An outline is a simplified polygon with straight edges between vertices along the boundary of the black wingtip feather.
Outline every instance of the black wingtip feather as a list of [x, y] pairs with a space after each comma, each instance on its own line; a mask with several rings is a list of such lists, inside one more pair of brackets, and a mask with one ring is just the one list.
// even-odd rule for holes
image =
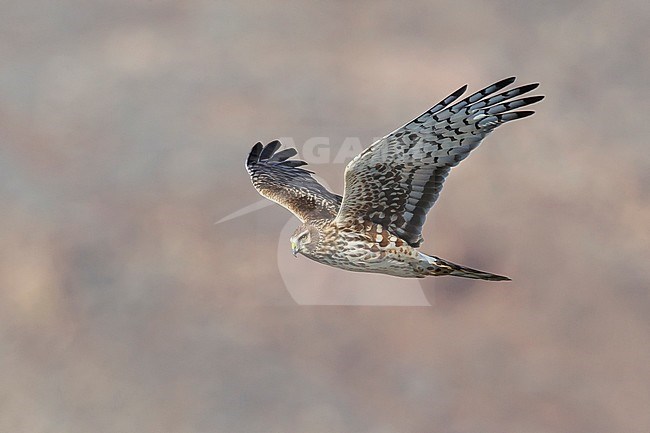
[[260, 156], [260, 160], [266, 160], [268, 159], [280, 148], [281, 144], [278, 140], [274, 140], [274, 141], [269, 142], [263, 149]]
[[263, 146], [261, 142], [257, 142], [253, 147], [251, 150], [247, 159], [247, 165], [250, 165], [254, 163], [259, 161], [259, 158], [261, 153], [263, 149]]
[[[497, 92], [498, 91], [510, 85], [516, 81], [516, 77], [512, 76], [511, 77], [505, 78], [487, 87], [483, 91], [487, 89], [491, 89], [491, 93]], [[493, 90], [490, 88], [494, 88]]]
[[514, 120], [518, 120], [532, 115], [536, 112], [531, 110], [529, 111], [520, 111], [510, 112], [502, 114], [496, 115], [497, 119], [498, 117], [499, 122], [505, 122]]
[[546, 97], [543, 95], [537, 95], [535, 96], [534, 96], [523, 98], [525, 101], [527, 106], [528, 105], [534, 104], [544, 99]]
[[532, 101], [529, 103], [535, 103], [540, 101], [545, 98], [545, 95], [533, 95], [535, 96], [531, 96], [524, 98], [528, 101]]
[[298, 167], [302, 166], [307, 165], [307, 162], [300, 160], [290, 160], [286, 161], [282, 161], [281, 164], [287, 166], [294, 167]]
[[282, 162], [296, 155], [297, 154], [297, 150], [293, 148], [288, 148], [274, 154], [269, 160], [269, 161], [278, 162]]
[[281, 144], [279, 140], [273, 140], [265, 146], [260, 142], [257, 142], [253, 147], [247, 159], [247, 166], [250, 167], [260, 163], [263, 163], [288, 167], [297, 169], [299, 172], [314, 173], [301, 167], [309, 164], [303, 160], [293, 159], [288, 159], [298, 154], [296, 148], [290, 148], [277, 152]]
[[535, 83], [531, 83], [520, 87], [518, 89], [520, 92], [520, 94], [526, 93], [537, 88], [537, 86], [538, 88], [540, 83], [536, 82]]
[[471, 94], [464, 99], [460, 102], [456, 104], [451, 108], [454, 113], [470, 104], [474, 104], [490, 96], [506, 87], [511, 84], [516, 80], [516, 77], [508, 77], [483, 88], [480, 90]]
[[450, 95], [450, 97], [454, 97], [454, 99], [458, 98], [466, 92], [468, 87], [468, 84], [466, 84], [462, 86]]
[[485, 96], [492, 94], [508, 86], [516, 81], [516, 77], [509, 77], [498, 81], [476, 92], [472, 95], [470, 97], [476, 96], [480, 95]]
[[417, 118], [418, 119], [426, 116], [430, 116], [437, 113], [446, 108], [453, 103], [466, 92], [469, 85], [465, 84], [455, 91], [446, 97], [422, 115]]

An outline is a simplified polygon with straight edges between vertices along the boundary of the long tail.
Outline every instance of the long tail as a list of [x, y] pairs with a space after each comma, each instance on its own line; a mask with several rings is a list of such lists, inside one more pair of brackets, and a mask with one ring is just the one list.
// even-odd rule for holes
[[424, 259], [428, 262], [428, 266], [426, 267], [427, 275], [448, 275], [466, 278], [493, 281], [507, 281], [512, 280], [508, 277], [494, 274], [479, 270], [474, 269], [453, 263], [435, 256], [431, 256], [420, 253], [423, 259]]

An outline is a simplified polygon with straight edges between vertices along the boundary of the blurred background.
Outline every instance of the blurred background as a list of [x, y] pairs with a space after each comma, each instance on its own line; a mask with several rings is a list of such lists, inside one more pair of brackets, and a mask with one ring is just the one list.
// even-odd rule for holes
[[[647, 433], [650, 428], [650, 156], [648, 148], [650, 102], [650, 4], [646, 1], [421, 1], [295, 2], [2, 0], [0, 86], [0, 432], [374, 432], [524, 432]], [[514, 282], [505, 284], [446, 278], [418, 281], [431, 307], [298, 306], [289, 294], [276, 257], [289, 213], [276, 205], [215, 225], [223, 217], [260, 199], [242, 165], [253, 143], [291, 136], [299, 150], [310, 137], [328, 137], [333, 156], [349, 136], [367, 143], [415, 117], [465, 82], [474, 90], [509, 75], [518, 75], [520, 84], [538, 80], [544, 99], [534, 117], [500, 128], [451, 175], [425, 227], [423, 250], [472, 267], [509, 275]], [[344, 284], [349, 273], [334, 270], [326, 279], [301, 259], [294, 262], [295, 269], [324, 289]], [[344, 162], [311, 166], [335, 191], [342, 192]], [[398, 292], [405, 280], [380, 276], [377, 285]]]

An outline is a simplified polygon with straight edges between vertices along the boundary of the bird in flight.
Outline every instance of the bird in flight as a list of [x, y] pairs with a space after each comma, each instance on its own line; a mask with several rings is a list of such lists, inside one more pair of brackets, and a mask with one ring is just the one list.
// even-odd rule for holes
[[438, 257], [420, 252], [418, 248], [423, 241], [421, 233], [426, 216], [438, 197], [449, 171], [470, 154], [492, 130], [505, 123], [532, 115], [535, 111], [517, 110], [540, 101], [544, 96], [518, 97], [538, 87], [538, 82], [504, 90], [516, 80], [513, 76], [493, 84], [459, 101], [467, 88], [466, 84], [420, 116], [370, 145], [348, 164], [345, 171], [345, 184], [343, 196], [330, 192], [312, 177], [312, 172], [302, 168], [307, 162], [291, 158], [298, 153], [292, 148], [278, 151], [282, 144], [276, 140], [263, 146], [261, 142], [256, 143], [247, 158], [246, 167], [254, 186], [261, 195], [283, 206], [299, 218], [301, 223], [290, 239], [293, 255], [301, 254], [320, 263], [351, 271], [381, 273], [400, 277], [453, 276], [494, 281], [511, 280], [507, 277], [456, 264]]

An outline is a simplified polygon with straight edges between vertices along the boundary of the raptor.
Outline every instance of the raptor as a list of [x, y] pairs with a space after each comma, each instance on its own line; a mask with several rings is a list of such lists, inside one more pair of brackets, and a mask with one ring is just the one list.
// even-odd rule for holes
[[305, 169], [306, 162], [293, 158], [298, 152], [292, 148], [279, 151], [281, 144], [277, 139], [264, 146], [259, 142], [254, 145], [245, 163], [254, 186], [260, 194], [286, 208], [299, 218], [301, 223], [290, 239], [293, 254], [301, 254], [320, 263], [351, 271], [382, 273], [395, 276], [419, 278], [444, 275], [494, 281], [509, 280], [508, 277], [474, 269], [419, 251], [422, 241], [422, 228], [428, 212], [436, 201], [450, 170], [468, 156], [490, 132], [502, 124], [533, 115], [533, 111], [519, 109], [541, 101], [545, 96], [521, 96], [537, 88], [538, 82], [504, 90], [516, 80], [511, 76], [460, 100], [468, 86], [463, 86], [420, 116], [370, 145], [348, 164], [345, 171], [345, 186], [343, 196], [330, 192], [312, 177], [312, 172]]

